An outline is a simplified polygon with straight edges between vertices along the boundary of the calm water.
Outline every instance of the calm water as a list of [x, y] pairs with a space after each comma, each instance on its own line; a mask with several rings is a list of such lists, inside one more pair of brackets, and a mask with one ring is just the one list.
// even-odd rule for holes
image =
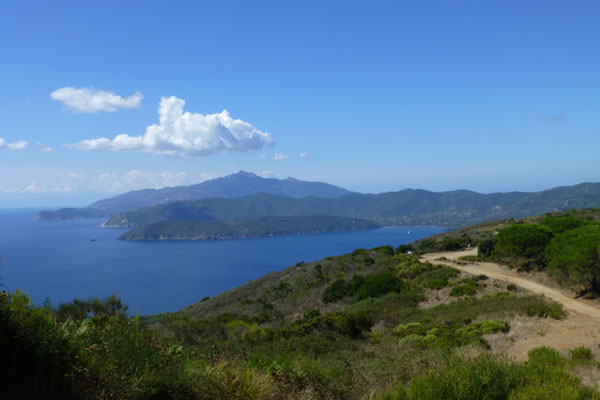
[[71, 300], [75, 297], [104, 296], [115, 293], [129, 306], [132, 313], [148, 314], [178, 310], [207, 296], [212, 296], [273, 271], [281, 270], [302, 260], [307, 262], [350, 252], [357, 248], [369, 248], [389, 244], [395, 246], [438, 233], [442, 229], [427, 227], [403, 227], [383, 228], [371, 231], [292, 236], [271, 238], [203, 242], [128, 242], [115, 240], [125, 230], [100, 228], [101, 219], [37, 222], [33, 218], [37, 210], [0, 210], [0, 279], [8, 290], [23, 289], [36, 304], [41, 304], [47, 296], [53, 304]]

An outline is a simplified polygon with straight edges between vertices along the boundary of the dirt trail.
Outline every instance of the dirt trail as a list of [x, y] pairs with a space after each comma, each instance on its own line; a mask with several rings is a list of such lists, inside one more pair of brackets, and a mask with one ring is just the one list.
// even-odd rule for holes
[[[438, 264], [443, 264], [471, 274], [485, 274], [490, 278], [512, 283], [532, 293], [539, 294], [562, 304], [564, 308], [568, 313], [566, 318], [560, 320], [519, 318], [511, 322], [511, 331], [508, 335], [498, 336], [491, 341], [492, 348], [499, 352], [505, 352], [518, 359], [526, 359], [528, 351], [533, 348], [544, 345], [550, 346], [562, 351], [579, 346], [585, 346], [591, 348], [594, 353], [599, 354], [600, 332], [600, 304], [591, 301], [573, 298], [567, 293], [532, 280], [523, 275], [497, 264], [485, 262], [478, 262], [461, 265], [456, 263], [458, 258], [465, 255], [476, 255], [476, 249], [457, 252], [429, 253], [422, 256], [423, 260]], [[448, 261], [437, 261], [442, 257], [446, 257]]]

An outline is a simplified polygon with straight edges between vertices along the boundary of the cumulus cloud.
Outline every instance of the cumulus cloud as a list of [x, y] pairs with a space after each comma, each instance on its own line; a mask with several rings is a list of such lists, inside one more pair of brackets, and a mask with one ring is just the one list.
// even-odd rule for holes
[[136, 108], [140, 106], [144, 97], [140, 92], [136, 92], [132, 95], [125, 98], [112, 92], [91, 88], [83, 88], [65, 87], [56, 90], [51, 93], [50, 97], [54, 100], [62, 102], [69, 109], [76, 112], [89, 113], [95, 113], [103, 111], [110, 112], [114, 112], [122, 108]]
[[300, 152], [298, 155], [299, 158], [304, 158], [308, 156], [308, 153], [306, 152]]
[[562, 114], [557, 114], [559, 115], [554, 115], [541, 117], [541, 121], [545, 123], [550, 124], [561, 123], [567, 120], [567, 116], [566, 116]]
[[28, 143], [27, 141], [20, 141], [9, 143], [8, 143], [4, 140], [6, 139], [0, 138], [0, 149], [19, 150], [23, 149], [27, 147]]
[[239, 119], [232, 119], [226, 109], [220, 113], [204, 115], [197, 113], [184, 112], [185, 100], [172, 96], [162, 98], [158, 107], [159, 123], [148, 126], [144, 135], [138, 136], [130, 136], [126, 134], [117, 135], [114, 139], [103, 138], [84, 140], [66, 147], [83, 150], [138, 151], [149, 153], [183, 157], [202, 156], [218, 152], [233, 151], [244, 152], [273, 144], [270, 134], [259, 130], [250, 124]]
[[273, 157], [273, 159], [277, 161], [281, 160], [285, 160], [285, 159], [289, 158], [289, 156], [283, 153], [275, 153]]

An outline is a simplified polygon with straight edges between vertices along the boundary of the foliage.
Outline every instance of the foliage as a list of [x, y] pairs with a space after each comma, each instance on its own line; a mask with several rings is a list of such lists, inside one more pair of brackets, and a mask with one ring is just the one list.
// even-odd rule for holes
[[265, 237], [295, 234], [364, 230], [377, 228], [378, 225], [364, 219], [332, 216], [289, 216], [285, 217], [260, 217], [249, 220], [226, 220], [222, 221], [187, 219], [174, 219], [154, 222], [136, 227], [120, 236], [120, 240], [200, 240], [246, 238]]
[[564, 231], [575, 229], [593, 222], [579, 217], [568, 215], [561, 215], [559, 216], [551, 216], [546, 218], [540, 222], [540, 225], [544, 226], [551, 230], [554, 235], [556, 235], [566, 232]]
[[475, 295], [479, 290], [483, 289], [486, 285], [478, 281], [485, 279], [481, 278], [486, 276], [484, 275], [465, 279], [461, 281], [456, 285], [452, 288], [449, 294], [454, 297], [458, 297], [466, 295], [471, 296]]
[[517, 224], [505, 228], [500, 231], [496, 237], [497, 241], [494, 247], [494, 256], [499, 259], [514, 266], [529, 268], [534, 266], [541, 267], [546, 265], [544, 250], [552, 238], [552, 232], [547, 228], [541, 225], [533, 224]]
[[393, 274], [389, 272], [383, 272], [365, 277], [358, 275], [354, 275], [350, 280], [338, 279], [325, 289], [322, 299], [325, 303], [335, 302], [346, 297], [355, 296], [360, 299], [364, 299], [370, 297], [379, 297], [392, 292], [398, 293], [407, 288], [407, 286], [403, 281]]
[[598, 281], [600, 273], [600, 259], [599, 255], [600, 237], [600, 226], [595, 224], [585, 226], [564, 232], [553, 239], [546, 250], [546, 255], [549, 261], [548, 266], [548, 272], [562, 279], [565, 279], [573, 283], [580, 284], [590, 287], [593, 291], [598, 292], [600, 288]]
[[441, 324], [434, 324], [415, 322], [398, 325], [394, 332], [400, 339], [400, 344], [409, 343], [417, 343], [422, 346], [427, 347], [440, 347], [447, 348], [465, 345], [480, 345], [487, 346], [487, 342], [481, 337], [486, 334], [501, 332], [505, 333], [509, 331], [510, 327], [506, 322], [494, 320], [487, 320], [482, 322], [466, 324], [461, 323]]
[[564, 358], [553, 349], [542, 347], [530, 351], [528, 362], [518, 363], [485, 355], [472, 359], [449, 357], [440, 368], [414, 380], [408, 386], [399, 385], [389, 392], [381, 396], [380, 400], [432, 400], [436, 399], [459, 400], [483, 400], [568, 399], [599, 399], [600, 395], [592, 389], [584, 386], [579, 379], [569, 374]]
[[479, 241], [478, 246], [478, 254], [481, 258], [486, 259], [490, 258], [493, 254], [497, 239], [494, 237], [492, 237]]
[[395, 250], [396, 253], [406, 253], [414, 251], [414, 249], [412, 245], [410, 244], [401, 244], [403, 245], [399, 245]]

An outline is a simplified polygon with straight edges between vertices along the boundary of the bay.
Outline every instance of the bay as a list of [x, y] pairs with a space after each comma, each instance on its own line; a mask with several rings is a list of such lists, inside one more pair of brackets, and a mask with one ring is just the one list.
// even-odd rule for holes
[[309, 262], [350, 252], [358, 248], [370, 248], [388, 244], [396, 246], [439, 233], [443, 229], [432, 227], [388, 227], [367, 231], [288, 236], [269, 238], [214, 241], [136, 242], [115, 240], [126, 230], [99, 228], [102, 219], [90, 219], [59, 221], [34, 221], [35, 209], [0, 209], [0, 280], [7, 291], [24, 290], [35, 304], [41, 304], [48, 298], [53, 305], [69, 301], [74, 298], [103, 297], [114, 293], [128, 305], [131, 314], [150, 314], [176, 311], [202, 299], [206, 296], [212, 296], [273, 271], [281, 270], [300, 261]]

